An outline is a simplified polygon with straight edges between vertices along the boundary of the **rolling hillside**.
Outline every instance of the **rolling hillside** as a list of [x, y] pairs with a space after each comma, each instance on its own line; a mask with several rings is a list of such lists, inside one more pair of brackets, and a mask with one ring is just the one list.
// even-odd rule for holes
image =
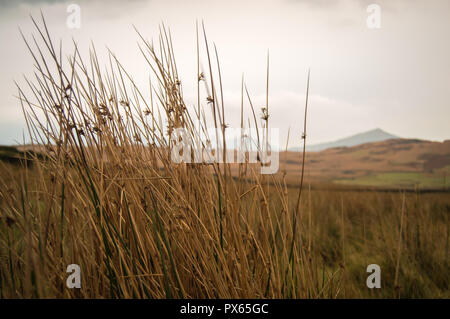
[[[435, 188], [450, 187], [450, 139], [443, 142], [435, 142], [412, 139], [390, 139], [385, 141], [369, 143], [351, 147], [340, 147], [328, 149], [320, 152], [308, 152], [306, 156], [306, 178], [310, 181], [324, 181], [342, 184], [353, 185], [411, 187]], [[286, 170], [289, 182], [298, 180], [300, 173], [300, 152], [285, 152], [280, 155], [280, 170]]]

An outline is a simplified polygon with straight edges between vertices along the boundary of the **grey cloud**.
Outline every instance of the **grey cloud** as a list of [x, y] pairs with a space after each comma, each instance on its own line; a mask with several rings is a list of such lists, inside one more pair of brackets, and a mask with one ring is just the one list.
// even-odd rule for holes
[[328, 7], [337, 5], [342, 0], [287, 0], [287, 2], [293, 3], [306, 4], [311, 6], [322, 7]]
[[49, 4], [59, 3], [63, 3], [67, 1], [63, 0], [20, 0], [22, 1], [14, 0], [2, 0], [0, 3], [0, 7], [6, 8], [10, 8], [18, 6], [22, 4], [29, 5]]
[[[371, 4], [379, 4], [384, 9], [389, 11], [394, 10], [395, 7], [400, 6], [411, 5], [417, 2], [417, 0], [398, 0], [394, 1], [388, 0], [284, 0], [288, 3], [305, 5], [311, 8], [327, 10], [328, 9], [332, 9], [348, 4], [353, 4], [362, 8], [364, 8]], [[435, 0], [436, 2], [441, 1], [448, 1], [446, 0]]]
[[[77, 3], [82, 3], [103, 2], [106, 4], [110, 4], [113, 2], [117, 3], [121, 1], [119, 0], [75, 0], [77, 1], [71, 0], [0, 0], [0, 8], [7, 9], [16, 7], [22, 5], [34, 6], [54, 4], [63, 3], [70, 3], [68, 2]], [[127, 2], [135, 3], [140, 2], [144, 2], [147, 0], [128, 0]]]

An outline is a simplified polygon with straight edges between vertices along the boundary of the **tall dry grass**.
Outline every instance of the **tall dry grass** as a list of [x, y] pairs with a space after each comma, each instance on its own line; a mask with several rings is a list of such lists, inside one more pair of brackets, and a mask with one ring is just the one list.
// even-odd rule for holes
[[[400, 229], [401, 196], [365, 194], [352, 199], [343, 193], [317, 192], [287, 187], [284, 174], [261, 177], [258, 164], [240, 163], [237, 174], [232, 174], [230, 164], [174, 164], [169, 155], [173, 142], [167, 134], [179, 126], [187, 129], [194, 140], [205, 138], [206, 112], [211, 111], [212, 123], [223, 136], [226, 129], [225, 109], [217, 49], [212, 51], [203, 28], [199, 41], [204, 44], [209, 73], [203, 74], [198, 67], [198, 100], [193, 112], [185, 105], [169, 30], [162, 28], [157, 47], [140, 36], [140, 49], [156, 81], [142, 91], [113, 54], [109, 54], [108, 67], [104, 72], [93, 47], [86, 63], [75, 45], [73, 55], [66, 59], [52, 41], [44, 21], [35, 24], [38, 36], [27, 43], [36, 67], [35, 76], [26, 79], [26, 87], [17, 86], [33, 146], [40, 148], [40, 156], [25, 162], [21, 169], [11, 169], [10, 164], [3, 164], [0, 179], [1, 234], [0, 239], [0, 293], [2, 298], [284, 298], [318, 298], [392, 296], [448, 296], [448, 228], [448, 215], [432, 207], [433, 202], [407, 199]], [[385, 289], [371, 292], [365, 285], [365, 266], [378, 262], [382, 266]], [[65, 285], [68, 264], [80, 264], [82, 272], [82, 289], [68, 289]], [[268, 99], [262, 121], [264, 128], [269, 126]], [[247, 90], [247, 99], [254, 115], [253, 125], [259, 125]], [[409, 273], [405, 264], [411, 261], [416, 263]], [[424, 279], [414, 286], [413, 276]], [[424, 273], [431, 269], [438, 272], [432, 275]], [[165, 117], [169, 126], [161, 126]]]

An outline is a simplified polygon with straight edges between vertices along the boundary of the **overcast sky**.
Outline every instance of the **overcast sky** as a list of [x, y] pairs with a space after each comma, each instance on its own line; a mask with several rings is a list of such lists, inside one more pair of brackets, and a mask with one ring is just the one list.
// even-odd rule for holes
[[[395, 135], [441, 141], [450, 138], [450, 0], [386, 0], [382, 1], [346, 0], [296, 0], [220, 1], [208, 0], [186, 1], [164, 0], [105, 1], [101, 0], [85, 1], [37, 1], [1, 0], [0, 5], [0, 144], [13, 144], [21, 141], [24, 123], [19, 103], [14, 97], [16, 90], [13, 80], [23, 83], [22, 74], [32, 75], [33, 64], [18, 31], [19, 26], [28, 37], [34, 32], [29, 15], [38, 16], [41, 8], [53, 37], [69, 44], [74, 37], [82, 50], [88, 50], [92, 40], [98, 49], [107, 46], [114, 52], [133, 76], [144, 86], [150, 70], [146, 67], [137, 45], [138, 37], [133, 28], [133, 24], [148, 38], [158, 38], [158, 25], [165, 23], [171, 30], [179, 71], [188, 103], [195, 97], [196, 57], [195, 20], [203, 20], [210, 40], [216, 43], [219, 53], [224, 83], [227, 118], [231, 126], [239, 124], [240, 79], [244, 72], [249, 91], [258, 107], [264, 106], [266, 62], [267, 49], [270, 53], [270, 98], [271, 126], [280, 128], [282, 139], [286, 136], [287, 128], [291, 127], [290, 147], [299, 145], [304, 104], [307, 70], [311, 68], [310, 111], [308, 126], [309, 143], [325, 142], [375, 128], [381, 128]], [[370, 29], [367, 25], [367, 6], [372, 3], [380, 4], [381, 11], [381, 29]], [[77, 3], [81, 9], [81, 29], [67, 28], [67, 5]], [[106, 52], [100, 49], [100, 58]]]

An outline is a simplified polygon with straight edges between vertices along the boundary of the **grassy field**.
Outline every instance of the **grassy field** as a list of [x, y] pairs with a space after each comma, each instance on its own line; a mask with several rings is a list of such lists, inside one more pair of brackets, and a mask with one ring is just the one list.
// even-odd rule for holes
[[[1, 297], [6, 298], [16, 297], [149, 298], [179, 297], [226, 298], [387, 298], [449, 298], [449, 232], [450, 196], [446, 193], [389, 192], [346, 190], [305, 190], [298, 216], [296, 239], [291, 253], [293, 216], [285, 207], [295, 207], [297, 188], [287, 187], [285, 199], [280, 197], [275, 185], [269, 185], [267, 207], [262, 209], [261, 197], [251, 184], [240, 183], [242, 200], [238, 203], [223, 204], [222, 209], [203, 210], [194, 189], [188, 196], [188, 187], [177, 191], [178, 200], [173, 197], [160, 212], [152, 210], [150, 183], [125, 181], [105, 184], [105, 188], [110, 188], [98, 214], [87, 198], [83, 202], [79, 196], [84, 190], [57, 177], [52, 181], [50, 176], [43, 185], [36, 168], [26, 170], [7, 164], [1, 174], [3, 180], [9, 180], [8, 185], [2, 185], [0, 204], [2, 215], [0, 242], [1, 268]], [[76, 291], [65, 288], [65, 267], [72, 263], [80, 264], [83, 274], [82, 289]], [[382, 269], [382, 289], [369, 289], [366, 285], [366, 266], [377, 263]], [[18, 184], [26, 178], [21, 194]], [[212, 206], [219, 204], [216, 196]], [[210, 201], [203, 193], [203, 200]]]
[[335, 180], [336, 183], [348, 185], [370, 186], [385, 187], [389, 187], [412, 188], [416, 187], [425, 188], [431, 188], [435, 189], [440, 188], [444, 189], [450, 187], [450, 180], [447, 180], [444, 175], [440, 176], [432, 175], [424, 173], [408, 172], [393, 172], [391, 173], [382, 173], [349, 179], [339, 179]]
[[[210, 111], [213, 125], [223, 138], [227, 127], [222, 92], [217, 52], [208, 44], [205, 31], [202, 36], [209, 74], [198, 73], [198, 102], [193, 110], [185, 105], [169, 33], [162, 27], [158, 50], [142, 37], [141, 49], [155, 80], [141, 90], [111, 52], [108, 69], [104, 72], [93, 49], [87, 62], [82, 60], [77, 47], [65, 63], [44, 27], [36, 23], [38, 35], [37, 48], [29, 48], [36, 65], [36, 74], [18, 91], [33, 145], [27, 148], [40, 152], [25, 152], [25, 162], [0, 162], [0, 298], [367, 298], [449, 298], [449, 228], [450, 198], [447, 193], [389, 192], [340, 189], [312, 189], [304, 178], [304, 158], [294, 171], [295, 179], [290, 178], [291, 170], [274, 175], [260, 175], [261, 162], [243, 163], [233, 167], [216, 163], [176, 164], [168, 154], [177, 138], [168, 133], [179, 127], [186, 129], [191, 140], [209, 139], [204, 129], [211, 124], [203, 114]], [[261, 120], [257, 120], [251, 99], [242, 84], [242, 101], [252, 109], [253, 119], [240, 124], [269, 127], [268, 93]], [[378, 264], [381, 268], [381, 289], [369, 289], [366, 285], [368, 264]], [[81, 267], [81, 289], [66, 288], [67, 268], [72, 263]], [[264, 147], [258, 136], [258, 156]], [[161, 113], [167, 120], [167, 127], [162, 127]]]

